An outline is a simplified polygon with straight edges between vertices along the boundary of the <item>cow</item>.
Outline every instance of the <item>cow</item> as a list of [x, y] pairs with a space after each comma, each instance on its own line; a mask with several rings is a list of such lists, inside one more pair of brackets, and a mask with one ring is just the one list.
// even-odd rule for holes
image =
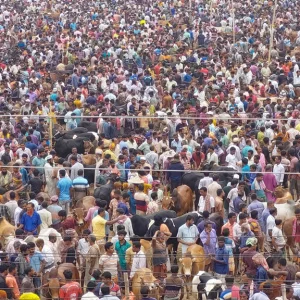
[[94, 154], [85, 154], [87, 155], [82, 155], [82, 161], [83, 165], [95, 165], [96, 163], [96, 159]]
[[72, 148], [77, 148], [77, 152], [80, 154], [84, 154], [84, 142], [85, 138], [67, 139], [69, 140], [67, 140], [62, 137], [58, 139], [57, 139], [55, 143], [55, 148], [56, 154], [60, 157], [66, 158], [71, 152], [72, 154]]
[[48, 203], [49, 205], [50, 203], [50, 198], [48, 194], [49, 193], [41, 192], [36, 195], [36, 199], [40, 199], [41, 197], [41, 202], [45, 202], [44, 201]]
[[187, 292], [187, 298], [189, 299], [191, 281], [193, 276], [195, 276], [200, 270], [204, 270], [205, 264], [205, 253], [202, 246], [196, 244], [188, 247], [185, 257], [179, 259], [179, 260], [181, 267], [181, 272], [185, 279]]
[[293, 253], [293, 254], [298, 255], [298, 253], [295, 253], [297, 251], [295, 247], [295, 241], [293, 235], [294, 221], [295, 223], [296, 219], [295, 217], [292, 217], [285, 220], [282, 227], [283, 232], [286, 237], [286, 248], [287, 256], [289, 260], [291, 259], [290, 254], [290, 249]]
[[74, 135], [78, 135], [83, 133], [87, 133], [88, 131], [88, 129], [83, 127], [77, 127], [77, 128], [67, 131], [61, 131], [63, 132], [58, 131], [54, 136], [55, 141], [56, 140], [62, 137], [64, 137], [64, 139], [67, 135], [67, 139], [72, 139]]
[[[282, 220], [283, 222], [288, 219], [294, 217], [294, 213], [295, 209], [296, 208], [300, 207], [300, 200], [296, 201], [298, 202], [290, 201], [286, 202], [288, 203], [276, 204], [275, 202], [275, 206], [277, 209], [277, 218]], [[265, 207], [266, 209], [266, 203], [263, 203]]]
[[192, 281], [192, 293], [195, 298], [200, 300], [211, 299], [213, 300], [218, 299], [220, 295], [223, 290], [222, 285], [222, 281], [213, 277], [212, 275], [204, 271], [199, 271], [199, 273], [195, 276], [194, 277]]
[[16, 195], [15, 200], [18, 201], [20, 199], [19, 194], [18, 192], [11, 190], [3, 194], [2, 199], [3, 199], [3, 203], [5, 203], [11, 200], [10, 198], [10, 194], [11, 192], [15, 192], [15, 197]]
[[160, 216], [164, 219], [165, 218], [172, 218], [176, 217], [176, 212], [175, 212], [171, 210], [162, 210], [158, 212], [157, 213], [144, 216], [136, 215], [132, 216], [131, 219], [132, 226], [134, 234], [138, 236], [143, 237], [146, 235], [149, 228], [150, 221], [153, 220], [153, 219], [155, 215]]
[[275, 203], [278, 204], [282, 204], [286, 203], [290, 200], [293, 200], [293, 196], [291, 194], [288, 189], [285, 189], [281, 186], [279, 186], [275, 188], [274, 195], [276, 199]]
[[48, 287], [48, 295], [47, 299], [54, 299], [58, 300], [59, 288], [66, 283], [65, 280], [63, 273], [66, 269], [71, 271], [73, 275], [72, 280], [73, 280], [79, 283], [80, 279], [79, 273], [77, 268], [74, 264], [68, 263], [63, 263], [58, 266], [50, 271], [48, 282], [44, 285], [43, 286], [44, 288]]
[[5, 218], [6, 217], [0, 216], [0, 240], [2, 245], [4, 246], [8, 243], [10, 238], [15, 236], [15, 227], [8, 222]]
[[106, 184], [99, 187], [94, 190], [94, 197], [97, 199], [105, 200], [107, 201], [107, 205], [109, 206], [111, 198], [110, 196], [112, 191], [114, 187], [114, 184], [117, 180], [118, 179], [116, 174], [111, 174], [108, 179], [107, 183]]
[[88, 226], [88, 225], [84, 220], [85, 214], [83, 208], [74, 208], [74, 210], [72, 212], [74, 218], [76, 222], [76, 229], [75, 227], [76, 233], [80, 236], [85, 228], [86, 230]]
[[88, 211], [89, 209], [90, 208], [95, 206], [95, 199], [96, 201], [95, 197], [91, 196], [86, 196], [84, 197], [78, 201], [76, 203], [76, 208], [83, 208], [84, 211]]
[[72, 134], [68, 132], [66, 132], [63, 136], [64, 139], [74, 139], [82, 137], [86, 137], [84, 138], [91, 140], [93, 142], [95, 140], [99, 141], [99, 137], [97, 133], [95, 132], [88, 132], [90, 131], [82, 133], [74, 134], [72, 132]]
[[94, 132], [98, 132], [97, 125], [95, 122], [83, 121], [79, 123], [78, 126], [79, 127], [83, 127], [87, 129], [89, 130], [87, 131]]
[[177, 214], [177, 216], [181, 216], [188, 212], [192, 211], [193, 209], [193, 193], [190, 187], [186, 185], [181, 185], [173, 190], [172, 195], [172, 197], [166, 196], [163, 198], [162, 203], [162, 208], [167, 210], [170, 209], [174, 210]]
[[140, 293], [140, 290], [143, 285], [148, 286], [150, 291], [149, 296], [155, 299], [159, 299], [159, 289], [158, 285], [159, 281], [154, 277], [152, 272], [150, 269], [146, 268], [142, 268], [138, 270], [137, 270], [134, 275], [132, 279], [132, 290], [136, 298], [136, 300], [140, 300], [142, 297]]

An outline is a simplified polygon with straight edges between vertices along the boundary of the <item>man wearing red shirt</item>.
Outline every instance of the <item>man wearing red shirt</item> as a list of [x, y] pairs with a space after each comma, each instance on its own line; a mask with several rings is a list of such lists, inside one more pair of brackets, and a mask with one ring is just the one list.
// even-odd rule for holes
[[81, 295], [82, 295], [82, 290], [79, 283], [74, 281], [72, 281], [72, 271], [70, 270], [65, 270], [63, 273], [67, 282], [67, 283], [60, 288], [59, 293], [59, 298], [62, 300], [79, 300]]

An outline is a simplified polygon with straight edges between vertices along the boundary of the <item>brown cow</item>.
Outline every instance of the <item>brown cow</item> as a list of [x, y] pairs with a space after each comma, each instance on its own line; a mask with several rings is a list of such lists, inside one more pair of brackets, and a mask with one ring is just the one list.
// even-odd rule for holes
[[187, 299], [189, 299], [190, 294], [191, 290], [190, 288], [193, 276], [197, 275], [199, 271], [204, 270], [205, 266], [205, 254], [202, 246], [198, 245], [195, 244], [188, 247], [186, 254], [186, 256], [180, 259], [179, 260], [181, 264], [181, 272], [183, 275], [185, 279], [187, 292]]
[[8, 239], [15, 236], [15, 227], [8, 222], [5, 218], [6, 217], [0, 216], [0, 240], [3, 246], [6, 246], [7, 242], [8, 244]]
[[174, 210], [177, 214], [177, 216], [181, 216], [185, 214], [186, 213], [193, 211], [193, 193], [191, 189], [186, 185], [181, 185], [173, 190], [172, 197], [170, 198], [169, 196], [165, 196], [162, 201], [162, 208], [165, 209], [170, 210]]
[[85, 165], [92, 165], [96, 164], [96, 161], [95, 154], [85, 154], [87, 155], [82, 155], [82, 163]]
[[82, 143], [84, 143], [83, 147], [84, 145], [84, 154], [95, 154], [95, 149], [93, 143], [92, 144], [90, 140], [87, 140]]
[[149, 287], [150, 291], [149, 297], [156, 298], [154, 299], [159, 299], [159, 289], [158, 284], [159, 280], [158, 280], [154, 277], [152, 272], [150, 269], [146, 268], [140, 268], [142, 269], [137, 270], [134, 275], [132, 281], [132, 290], [135, 296], [136, 296], [136, 300], [140, 300], [142, 297], [140, 293], [141, 286], [145, 285]]
[[275, 203], [278, 204], [288, 203], [286, 202], [289, 200], [293, 200], [293, 196], [291, 194], [288, 189], [284, 189], [282, 186], [277, 186], [274, 192], [274, 195], [276, 199]]
[[50, 198], [48, 194], [49, 193], [43, 192], [41, 192], [36, 195], [36, 199], [42, 198], [42, 202], [46, 201], [48, 204], [52, 204], [50, 202]]
[[11, 200], [10, 198], [10, 194], [11, 192], [15, 192], [16, 197], [15, 198], [16, 202], [17, 201], [20, 199], [19, 195], [20, 194], [16, 191], [11, 190], [7, 192], [1, 197], [3, 197], [2, 199], [3, 203], [5, 203]]
[[282, 229], [284, 234], [286, 237], [286, 245], [287, 257], [290, 261], [290, 250], [292, 251], [296, 258], [297, 256], [297, 251], [295, 247], [296, 246], [295, 243], [293, 236], [293, 229], [295, 218], [295, 216], [284, 221]]
[[63, 274], [64, 270], [71, 270], [71, 271], [73, 275], [72, 279], [77, 282], [80, 283], [80, 278], [79, 273], [77, 268], [74, 264], [68, 263], [62, 263], [64, 264], [60, 264], [57, 268], [51, 270], [49, 276], [49, 282], [42, 286], [44, 287], [48, 287], [49, 288], [48, 293], [50, 297], [46, 297], [53, 299], [58, 300], [59, 290], [60, 286], [64, 285], [65, 283], [65, 278]]
[[75, 230], [80, 237], [84, 229], [87, 229], [88, 225], [84, 220], [85, 214], [83, 208], [75, 208], [72, 212], [74, 218], [76, 222], [76, 226]]
[[90, 210], [88, 209], [95, 206], [95, 197], [91, 196], [86, 196], [84, 197], [78, 201], [76, 203], [76, 208], [82, 208], [86, 211]]

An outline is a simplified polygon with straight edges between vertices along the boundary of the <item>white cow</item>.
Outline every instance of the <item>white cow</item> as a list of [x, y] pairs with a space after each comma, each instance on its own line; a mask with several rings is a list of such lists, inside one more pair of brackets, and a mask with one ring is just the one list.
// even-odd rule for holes
[[[297, 208], [300, 207], [300, 200], [296, 201], [298, 202], [290, 201], [286, 202], [288, 203], [279, 204], [275, 204], [275, 206], [277, 209], [277, 214], [276, 218], [279, 219], [280, 219], [284, 222], [287, 219], [291, 218], [295, 216], [294, 212], [296, 207]], [[267, 203], [266, 202], [262, 204], [264, 204], [265, 208], [267, 207]]]
[[198, 299], [198, 286], [200, 287], [199, 291], [201, 290], [203, 291], [202, 298], [204, 300], [215, 299], [219, 298], [220, 293], [225, 289], [222, 280], [214, 278], [212, 275], [204, 271], [199, 271], [197, 275], [195, 275], [192, 281], [192, 295], [196, 298], [194, 299]]

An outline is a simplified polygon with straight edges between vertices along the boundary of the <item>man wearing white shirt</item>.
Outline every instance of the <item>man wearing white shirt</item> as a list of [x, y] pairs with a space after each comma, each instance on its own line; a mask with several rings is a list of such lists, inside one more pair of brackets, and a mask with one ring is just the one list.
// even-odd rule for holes
[[269, 210], [270, 214], [267, 219], [266, 225], [267, 229], [266, 232], [267, 238], [267, 242], [270, 243], [272, 242], [272, 233], [273, 229], [276, 225], [275, 222], [275, 218], [277, 214], [277, 209], [274, 207]]
[[48, 277], [51, 270], [55, 268], [54, 259], [54, 255], [50, 247], [46, 245], [43, 239], [37, 239], [36, 244], [37, 247], [43, 256], [46, 263], [43, 271], [44, 274], [43, 279], [47, 280]]
[[199, 190], [203, 187], [207, 187], [206, 188], [213, 182], [213, 179], [210, 177], [208, 172], [204, 172], [204, 178], [202, 178], [199, 182], [198, 188]]
[[[95, 297], [94, 291], [97, 285], [96, 281], [89, 281], [86, 288], [87, 292], [81, 297], [81, 300], [99, 300], [99, 299], [96, 295]], [[118, 299], [120, 298], [114, 297]]]
[[48, 229], [52, 224], [52, 214], [47, 209], [48, 205], [47, 202], [43, 201], [41, 205], [41, 209], [36, 212], [40, 215], [40, 216], [42, 223], [40, 226], [40, 230], [44, 229]]
[[218, 165], [219, 161], [218, 159], [218, 155], [215, 153], [214, 148], [213, 146], [209, 146], [208, 148], [207, 159], [207, 163], [209, 164], [213, 162], [214, 164]]
[[24, 143], [22, 143], [21, 142], [20, 147], [16, 152], [16, 153], [18, 157], [18, 158], [22, 160], [22, 156], [24, 153], [27, 154], [29, 159], [31, 159], [32, 155], [31, 150], [28, 148], [26, 148]]
[[274, 174], [278, 185], [282, 185], [283, 183], [285, 171], [284, 167], [281, 163], [281, 157], [277, 156], [276, 155], [273, 171]]
[[300, 86], [300, 70], [297, 70], [296, 73], [294, 73], [293, 83], [294, 87], [299, 86]]
[[198, 206], [198, 211], [201, 213], [203, 213], [203, 211], [207, 211], [210, 213], [216, 212], [215, 211], [215, 200], [212, 196], [207, 193], [207, 188], [205, 187], [203, 187], [199, 189], [201, 197], [200, 195]]
[[236, 151], [235, 147], [231, 146], [233, 147], [230, 147], [230, 152], [231, 153], [227, 154], [226, 159], [227, 166], [232, 168], [236, 170], [239, 170], [238, 162], [239, 164], [239, 162], [236, 156]]
[[215, 199], [217, 196], [217, 191], [218, 189], [222, 189], [221, 185], [218, 183], [219, 179], [219, 175], [218, 174], [214, 174], [213, 177], [213, 182], [207, 187], [207, 191], [209, 195], [210, 195]]
[[144, 253], [141, 249], [141, 243], [139, 242], [134, 242], [132, 248], [133, 252], [135, 252], [133, 259], [132, 264], [130, 275], [130, 279], [132, 279], [136, 271], [142, 268], [146, 268], [146, 257]]

